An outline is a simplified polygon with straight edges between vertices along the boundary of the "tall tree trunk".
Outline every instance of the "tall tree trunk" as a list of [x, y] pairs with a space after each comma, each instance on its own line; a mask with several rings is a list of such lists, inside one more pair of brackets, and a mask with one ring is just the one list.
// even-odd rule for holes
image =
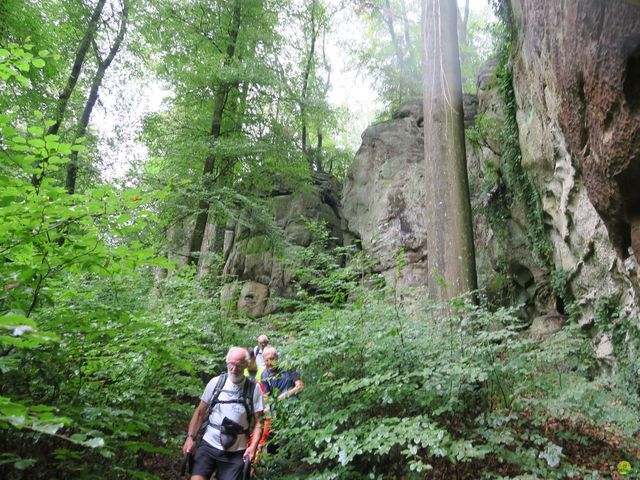
[[393, 19], [393, 10], [390, 4], [390, 0], [385, 0], [385, 10], [383, 13], [383, 17], [390, 35], [395, 52], [398, 64], [398, 67], [402, 72], [404, 63], [404, 56], [403, 51], [402, 44], [395, 31]]
[[[92, 111], [97, 101], [99, 90], [106, 72], [119, 50], [127, 30], [129, 9], [128, 0], [123, 0], [123, 9], [121, 15], [119, 30], [107, 56], [104, 60], [100, 59], [97, 45], [94, 44], [95, 52], [98, 59], [98, 67], [93, 79], [89, 95], [86, 102], [81, 119], [76, 131], [76, 139], [85, 135]], [[67, 165], [66, 188], [69, 194], [73, 194], [75, 189], [78, 165], [78, 152], [74, 150]]]
[[458, 30], [458, 34], [459, 42], [460, 46], [467, 46], [467, 29], [469, 14], [469, 0], [465, 0], [464, 13], [461, 13], [459, 9], [457, 9]]
[[[99, 0], [95, 7], [84, 35], [76, 53], [73, 65], [65, 86], [58, 98], [55, 117], [55, 123], [50, 126], [47, 131], [48, 136], [57, 134], [64, 119], [69, 100], [74, 90], [80, 75], [88, 51], [95, 38], [98, 22], [102, 13], [106, 0]], [[32, 182], [35, 187], [39, 186], [42, 180], [42, 175], [34, 174], [32, 178]]]
[[318, 129], [317, 134], [317, 144], [316, 149], [314, 153], [314, 166], [316, 171], [321, 172], [323, 171], [322, 147], [323, 145], [323, 134], [321, 129]]
[[[211, 150], [206, 157], [203, 172], [203, 184], [205, 196], [199, 202], [195, 223], [190, 242], [188, 264], [197, 265], [208, 220], [211, 203], [208, 195], [212, 192], [216, 182], [215, 174], [216, 160], [215, 141], [221, 135], [223, 113], [228, 95], [233, 85], [228, 83], [219, 85], [215, 95], [210, 136], [212, 145]], [[233, 5], [232, 22], [229, 33], [229, 43], [227, 47], [223, 68], [234, 59], [241, 22], [241, 6], [242, 0], [235, 0]]]
[[466, 163], [461, 80], [457, 34], [457, 8], [455, 0], [424, 0], [422, 29], [423, 35], [424, 138], [427, 188], [427, 205], [428, 233], [427, 250], [430, 274], [429, 291], [434, 300], [447, 300], [457, 295], [477, 288], [474, 245]]
[[107, 0], [99, 0], [95, 8], [91, 17], [84, 36], [77, 51], [71, 71], [64, 89], [60, 94], [58, 100], [55, 119], [55, 123], [50, 126], [47, 133], [50, 135], [57, 134], [63, 120], [69, 100], [77, 83], [84, 62], [89, 49], [95, 38], [98, 22], [105, 4]]
[[311, 11], [311, 29], [310, 48], [303, 74], [303, 82], [300, 103], [300, 111], [302, 127], [301, 132], [301, 147], [303, 154], [307, 153], [308, 132], [306, 104], [309, 86], [309, 79], [315, 64], [315, 53], [318, 30], [316, 27], [316, 4], [317, 0], [312, 0]]

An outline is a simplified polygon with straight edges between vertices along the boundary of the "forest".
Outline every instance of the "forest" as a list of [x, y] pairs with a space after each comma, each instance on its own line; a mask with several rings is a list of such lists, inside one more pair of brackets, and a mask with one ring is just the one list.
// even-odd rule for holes
[[189, 422], [209, 380], [227, 370], [229, 347], [251, 348], [267, 334], [285, 369], [297, 370], [305, 385], [297, 400], [271, 398], [274, 452], [264, 450], [254, 462], [252, 479], [640, 479], [640, 101], [640, 6], [637, 1], [441, 0], [0, 0], [0, 477], [8, 479], [186, 479], [179, 469]]

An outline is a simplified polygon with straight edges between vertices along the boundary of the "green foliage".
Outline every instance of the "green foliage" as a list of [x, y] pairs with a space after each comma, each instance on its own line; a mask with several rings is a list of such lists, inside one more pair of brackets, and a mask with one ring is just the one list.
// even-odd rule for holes
[[603, 297], [596, 302], [594, 320], [594, 326], [597, 331], [607, 334], [614, 347], [614, 353], [617, 363], [616, 374], [616, 383], [626, 386], [629, 393], [625, 401], [640, 407], [640, 333], [635, 320], [624, 313], [619, 306], [619, 298]]
[[[306, 385], [300, 401], [288, 404], [276, 414], [275, 426], [285, 445], [286, 469], [297, 468], [292, 478], [321, 478], [308, 473], [313, 470], [325, 478], [418, 478], [432, 468], [471, 478], [495, 478], [502, 475], [536, 478], [565, 478], [586, 473], [565, 454], [564, 441], [545, 429], [550, 419], [584, 422], [591, 425], [608, 425], [624, 431], [627, 439], [640, 427], [632, 409], [613, 402], [621, 393], [609, 384], [587, 381], [581, 372], [589, 341], [576, 328], [568, 328], [545, 342], [521, 338], [511, 325], [517, 323], [511, 310], [502, 309], [493, 313], [457, 300], [449, 305], [393, 305], [388, 299], [393, 292], [356, 289], [351, 292], [352, 303], [343, 308], [316, 305], [288, 316], [287, 324], [296, 334], [296, 341], [283, 349], [284, 357], [293, 360]], [[268, 465], [273, 476], [283, 475], [276, 461]], [[576, 430], [574, 441], [589, 441], [588, 437]]]
[[465, 34], [465, 41], [460, 40], [459, 51], [460, 51], [462, 86], [465, 93], [477, 94], [477, 76], [480, 68], [498, 49], [498, 43], [500, 38], [499, 29], [499, 25], [492, 23], [470, 11]]
[[294, 300], [285, 302], [292, 306], [303, 308], [312, 303], [329, 303], [335, 305], [344, 305], [347, 301], [350, 294], [367, 273], [371, 271], [371, 262], [361, 253], [356, 253], [352, 247], [343, 247], [338, 245], [337, 239], [331, 237], [328, 229], [323, 222], [305, 218], [304, 226], [310, 234], [311, 242], [307, 247], [291, 246], [284, 252], [285, 256], [281, 260], [286, 267], [292, 271], [293, 275], [296, 296]]
[[[157, 290], [171, 289], [159, 301], [140, 301], [150, 294], [154, 268], [172, 268], [145, 239], [143, 232], [151, 227], [155, 214], [148, 208], [163, 196], [105, 185], [87, 190], [84, 194], [68, 195], [52, 174], [82, 145], [61, 142], [58, 136], [44, 133], [52, 121], [35, 111], [36, 124], [26, 125], [14, 122], [11, 115], [0, 116], [0, 336], [0, 368], [3, 378], [0, 394], [0, 426], [3, 432], [0, 471], [2, 478], [17, 478], [27, 468], [32, 478], [130, 478], [135, 475], [140, 457], [175, 448], [173, 426], [176, 418], [187, 417], [189, 408], [181, 397], [198, 393], [191, 375], [212, 370], [212, 361], [221, 362], [223, 345], [207, 356], [212, 340], [235, 340], [219, 322], [218, 306], [204, 295], [193, 300], [190, 295], [200, 287], [193, 277], [174, 276]], [[0, 57], [0, 71], [13, 72], [7, 81], [20, 80], [26, 49], [13, 48], [14, 53]], [[34, 175], [43, 180], [35, 186], [32, 182]]]

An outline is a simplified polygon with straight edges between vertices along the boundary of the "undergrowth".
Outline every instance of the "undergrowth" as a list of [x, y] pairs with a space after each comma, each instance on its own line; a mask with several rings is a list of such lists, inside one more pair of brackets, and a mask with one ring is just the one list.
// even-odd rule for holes
[[[458, 300], [447, 306], [418, 302], [411, 306], [392, 303], [393, 292], [358, 289], [351, 292], [352, 303], [344, 309], [317, 304], [289, 316], [280, 326], [280, 334], [296, 336], [283, 349], [283, 354], [301, 373], [306, 385], [302, 400], [281, 405], [276, 419], [277, 441], [284, 445], [276, 458], [261, 467], [264, 478], [333, 478], [440, 478], [448, 471], [452, 478], [594, 478], [582, 459], [567, 455], [569, 444], [594, 442], [591, 431], [606, 428], [626, 439], [621, 449], [633, 450], [633, 435], [640, 426], [630, 398], [609, 381], [589, 381], [586, 375], [592, 356], [589, 340], [575, 327], [568, 327], [544, 342], [523, 337], [511, 326], [517, 324], [513, 310], [503, 308], [495, 312]], [[564, 428], [549, 427], [560, 423]], [[634, 468], [640, 468], [636, 458]]]

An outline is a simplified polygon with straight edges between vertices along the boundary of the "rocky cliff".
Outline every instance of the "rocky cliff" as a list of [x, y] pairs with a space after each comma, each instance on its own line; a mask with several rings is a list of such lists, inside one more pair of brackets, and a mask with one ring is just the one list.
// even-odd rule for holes
[[[277, 310], [277, 298], [294, 298], [294, 270], [289, 253], [291, 246], [308, 247], [312, 240], [312, 234], [306, 222], [321, 222], [326, 226], [336, 244], [342, 244], [340, 201], [341, 184], [331, 175], [319, 172], [312, 175], [312, 184], [304, 187], [293, 185], [285, 179], [274, 179], [275, 185], [272, 194], [266, 201], [274, 220], [274, 224], [284, 237], [276, 240], [249, 218], [242, 218], [226, 225], [222, 256], [224, 285], [221, 294], [221, 304], [227, 313], [238, 311], [254, 317], [259, 317]], [[203, 245], [199, 271], [205, 274], [207, 266], [205, 250], [215, 242], [207, 238]], [[216, 234], [211, 230], [210, 238]]]
[[[638, 263], [640, 256], [640, 91], [640, 7], [624, 0], [567, 0], [560, 2], [541, 2], [534, 0], [512, 0], [512, 8], [516, 39], [512, 60], [522, 163], [542, 200], [546, 230], [553, 244], [552, 259], [556, 269], [566, 272], [567, 286], [576, 302], [582, 324], [591, 324], [598, 313], [598, 306], [608, 299], [619, 306], [618, 317], [632, 319], [637, 328], [640, 290]], [[598, 334], [600, 355], [610, 354], [610, 342], [606, 335]]]
[[[487, 65], [478, 78], [479, 118], [466, 147], [475, 218], [476, 248], [481, 286], [490, 292], [507, 291], [514, 302], [527, 304], [529, 318], [539, 316], [537, 325], [560, 324], [565, 313], [573, 313], [584, 326], [591, 325], [608, 313], [615, 319], [626, 318], [637, 325], [639, 311], [640, 198], [640, 7], [624, 1], [568, 0], [560, 2], [512, 0], [514, 43], [501, 79], [496, 78], [497, 60]], [[401, 285], [423, 285], [427, 277], [426, 243], [428, 235], [424, 218], [421, 111], [417, 103], [404, 106], [391, 120], [371, 127], [364, 133], [362, 145], [349, 172], [343, 192], [344, 214], [347, 228], [378, 263], [378, 270], [390, 278], [398, 251], [405, 250], [407, 263]], [[604, 358], [612, 353], [611, 341], [599, 326], [594, 331], [598, 354]], [[514, 81], [503, 89], [507, 70]], [[616, 305], [615, 313], [604, 305]]]

